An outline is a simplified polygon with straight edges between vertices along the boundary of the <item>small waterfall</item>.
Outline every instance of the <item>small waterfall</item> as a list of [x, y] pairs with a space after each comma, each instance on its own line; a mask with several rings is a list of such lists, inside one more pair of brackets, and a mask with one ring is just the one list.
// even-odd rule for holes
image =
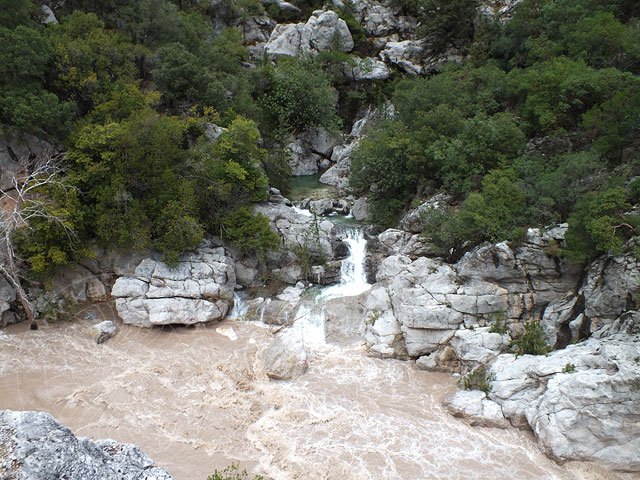
[[320, 299], [327, 299], [338, 298], [348, 296], [356, 296], [368, 290], [371, 286], [367, 281], [365, 267], [367, 241], [362, 230], [355, 228], [347, 228], [345, 231], [345, 237], [343, 241], [346, 243], [349, 249], [349, 256], [343, 260], [341, 267], [341, 276], [340, 283], [324, 289], [320, 295]]
[[296, 313], [296, 320], [293, 326], [294, 330], [299, 331], [305, 345], [312, 347], [316, 347], [326, 344], [325, 335], [325, 305], [327, 301], [345, 297], [356, 296], [368, 290], [372, 286], [367, 282], [365, 269], [366, 251], [366, 240], [362, 231], [354, 228], [346, 228], [344, 241], [349, 249], [349, 256], [342, 261], [340, 283], [323, 289], [313, 298], [305, 301], [301, 304]]
[[234, 300], [233, 306], [232, 310], [228, 313], [227, 318], [231, 318], [237, 320], [244, 320], [248, 309], [248, 304], [245, 300], [244, 296], [238, 293], [239, 292], [234, 292], [233, 300]]

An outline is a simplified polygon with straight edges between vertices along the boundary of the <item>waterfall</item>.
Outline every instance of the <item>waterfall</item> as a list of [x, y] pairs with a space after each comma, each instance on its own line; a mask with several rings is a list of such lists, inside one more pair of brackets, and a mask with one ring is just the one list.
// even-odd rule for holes
[[346, 228], [344, 241], [347, 245], [349, 250], [349, 256], [343, 260], [341, 266], [341, 277], [339, 283], [323, 289], [312, 298], [303, 301], [296, 313], [296, 320], [292, 328], [299, 333], [305, 345], [314, 348], [325, 344], [325, 306], [327, 301], [333, 300], [345, 297], [356, 296], [368, 290], [372, 286], [367, 282], [365, 269], [366, 251], [366, 240], [362, 231], [354, 228]]
[[237, 292], [234, 292], [233, 301], [233, 307], [231, 311], [227, 315], [227, 317], [237, 320], [244, 320], [248, 309], [248, 305], [243, 295], [241, 295]]
[[335, 298], [358, 295], [368, 290], [371, 286], [367, 281], [365, 267], [367, 241], [362, 230], [355, 228], [346, 228], [346, 235], [343, 241], [347, 244], [349, 251], [348, 257], [343, 260], [341, 267], [341, 274], [340, 283], [324, 289], [320, 295], [320, 298], [325, 300]]

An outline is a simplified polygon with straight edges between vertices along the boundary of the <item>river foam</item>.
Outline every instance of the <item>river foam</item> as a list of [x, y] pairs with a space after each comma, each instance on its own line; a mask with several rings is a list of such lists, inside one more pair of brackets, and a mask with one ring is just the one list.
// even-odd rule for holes
[[[49, 411], [78, 435], [135, 443], [179, 480], [204, 479], [215, 470], [237, 461], [243, 467], [278, 480], [301, 479], [513, 479], [600, 479], [617, 478], [591, 464], [556, 465], [538, 450], [530, 434], [521, 431], [474, 428], [446, 414], [439, 402], [458, 387], [450, 376], [419, 371], [413, 363], [368, 358], [360, 347], [321, 346], [312, 352], [307, 373], [293, 382], [270, 381], [262, 371], [255, 353], [271, 340], [269, 329], [242, 322], [227, 321], [209, 327], [151, 329], [121, 326], [118, 336], [100, 346], [87, 334], [88, 326], [81, 313], [76, 320], [43, 327], [35, 332], [22, 325], [10, 327], [0, 343], [0, 408]], [[113, 314], [107, 307], [98, 312], [100, 319]]]

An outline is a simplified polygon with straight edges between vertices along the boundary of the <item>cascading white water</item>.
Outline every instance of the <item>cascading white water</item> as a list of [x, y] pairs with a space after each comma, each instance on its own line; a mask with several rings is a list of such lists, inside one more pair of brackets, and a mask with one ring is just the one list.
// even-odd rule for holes
[[361, 230], [354, 228], [348, 228], [344, 240], [349, 250], [349, 256], [342, 261], [341, 270], [341, 278], [338, 284], [322, 289], [314, 298], [303, 302], [296, 312], [296, 320], [293, 325], [293, 329], [299, 332], [304, 344], [309, 347], [316, 348], [326, 344], [325, 337], [325, 316], [324, 311], [326, 302], [345, 297], [356, 296], [368, 290], [371, 286], [367, 281], [365, 268], [366, 252], [366, 240]]
[[356, 296], [370, 289], [371, 285], [367, 282], [365, 266], [367, 242], [362, 231], [356, 228], [347, 228], [344, 240], [349, 249], [349, 256], [343, 260], [341, 267], [341, 276], [340, 283], [327, 288], [322, 291], [318, 299], [324, 300], [349, 296]]
[[248, 309], [248, 305], [243, 296], [241, 296], [238, 292], [234, 292], [234, 296], [233, 299], [234, 301], [232, 310], [228, 313], [227, 317], [236, 320], [244, 320]]

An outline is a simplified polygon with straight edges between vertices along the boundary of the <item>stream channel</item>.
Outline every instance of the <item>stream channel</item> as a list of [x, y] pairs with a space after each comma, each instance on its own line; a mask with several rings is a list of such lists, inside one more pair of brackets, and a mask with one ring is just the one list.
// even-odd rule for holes
[[[359, 480], [464, 479], [522, 480], [567, 479], [575, 480], [622, 479], [591, 463], [570, 462], [560, 467], [541, 453], [530, 433], [513, 429], [474, 428], [451, 416], [441, 406], [442, 399], [458, 388], [453, 376], [417, 370], [415, 363], [367, 357], [361, 342], [337, 345], [324, 340], [323, 301], [362, 293], [369, 288], [364, 271], [365, 241], [357, 229], [346, 230], [345, 240], [351, 252], [343, 263], [341, 283], [317, 290], [302, 303], [293, 326], [302, 334], [310, 357], [307, 373], [287, 383], [266, 378], [256, 353], [270, 343], [273, 333], [267, 325], [230, 318], [219, 323], [189, 328], [144, 329], [119, 324], [119, 335], [98, 347], [88, 333], [88, 318], [117, 318], [110, 304], [90, 305], [78, 311], [73, 320], [44, 325], [39, 331], [29, 331], [25, 323], [9, 327], [0, 337], [0, 409], [47, 410], [79, 436], [106, 438], [137, 444], [161, 466], [167, 468], [177, 480], [204, 480], [214, 471], [235, 462], [247, 470], [278, 480], [301, 479]], [[240, 301], [233, 316], [242, 317]]]

